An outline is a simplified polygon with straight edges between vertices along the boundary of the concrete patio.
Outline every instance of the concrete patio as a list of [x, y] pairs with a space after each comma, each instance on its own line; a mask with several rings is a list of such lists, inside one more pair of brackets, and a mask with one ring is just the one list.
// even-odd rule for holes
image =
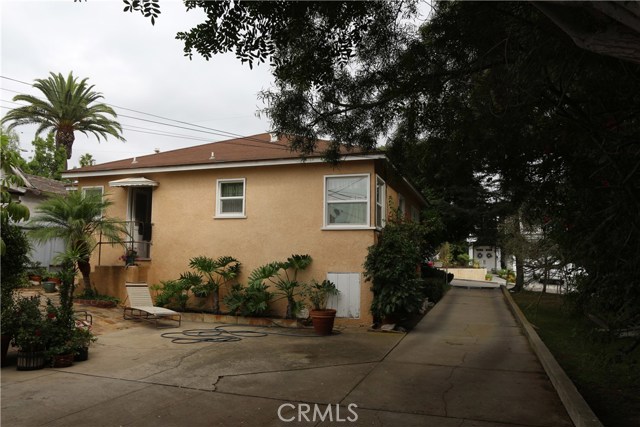
[[[272, 335], [222, 343], [175, 344], [160, 334], [171, 330], [157, 330], [147, 324], [105, 333], [91, 349], [90, 359], [68, 368], [21, 372], [10, 366], [2, 369], [2, 424], [16, 426], [240, 426], [331, 425], [414, 426], [569, 426], [573, 425], [549, 380], [508, 308], [499, 289], [475, 289], [453, 288], [409, 335], [367, 332], [362, 328], [346, 329], [330, 337]], [[211, 328], [217, 325], [185, 322], [181, 329]], [[288, 334], [301, 332], [278, 328], [270, 331]]]

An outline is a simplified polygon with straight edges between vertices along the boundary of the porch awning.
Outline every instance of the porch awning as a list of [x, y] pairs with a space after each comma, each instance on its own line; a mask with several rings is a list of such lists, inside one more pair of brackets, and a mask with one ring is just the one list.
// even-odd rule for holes
[[126, 178], [109, 182], [110, 187], [158, 187], [158, 182], [141, 177], [133, 177], [131, 178]]

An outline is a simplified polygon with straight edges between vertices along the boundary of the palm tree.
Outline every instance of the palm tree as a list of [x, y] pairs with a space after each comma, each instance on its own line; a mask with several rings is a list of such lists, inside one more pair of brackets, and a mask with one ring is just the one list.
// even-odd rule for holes
[[[51, 72], [48, 79], [36, 79], [33, 87], [41, 91], [46, 99], [42, 99], [28, 94], [18, 94], [12, 100], [25, 102], [29, 104], [10, 110], [2, 120], [2, 123], [10, 122], [7, 127], [7, 131], [19, 125], [32, 124], [40, 124], [36, 132], [36, 136], [47, 130], [54, 131], [56, 147], [65, 147], [67, 159], [71, 158], [76, 130], [86, 135], [90, 132], [98, 138], [103, 137], [106, 141], [108, 134], [124, 142], [121, 134], [122, 129], [119, 123], [110, 119], [105, 115], [117, 116], [114, 110], [104, 103], [94, 103], [104, 97], [101, 93], [92, 91], [93, 85], [89, 86], [86, 78], [79, 81], [70, 72], [66, 80], [61, 73], [55, 74]], [[67, 165], [65, 161], [65, 170]]]
[[67, 251], [76, 254], [76, 264], [83, 277], [83, 282], [85, 290], [91, 290], [90, 274], [91, 270], [90, 259], [92, 253], [99, 243], [97, 237], [113, 245], [118, 244], [124, 245], [127, 234], [125, 222], [119, 219], [103, 216], [104, 210], [113, 203], [98, 194], [83, 194], [78, 191], [73, 191], [65, 195], [60, 195], [52, 197], [43, 202], [36, 210], [36, 215], [29, 223], [30, 230], [29, 234], [37, 241], [42, 242], [56, 238], [62, 238], [65, 242]]

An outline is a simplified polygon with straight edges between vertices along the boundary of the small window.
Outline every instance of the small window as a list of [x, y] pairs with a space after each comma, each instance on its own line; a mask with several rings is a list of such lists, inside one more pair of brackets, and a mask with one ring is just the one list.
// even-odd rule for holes
[[369, 175], [344, 175], [342, 176], [329, 176], [325, 177], [325, 226], [338, 228], [359, 227], [364, 227], [369, 226]]
[[104, 190], [102, 186], [94, 186], [92, 187], [84, 187], [82, 188], [82, 192], [83, 196], [92, 195], [94, 195], [102, 197], [103, 195]]
[[386, 223], [386, 209], [385, 205], [386, 201], [386, 185], [384, 181], [381, 177], [376, 176], [376, 215], [375, 219], [377, 228], [383, 228]]
[[398, 211], [400, 218], [405, 219], [406, 213], [406, 201], [404, 197], [400, 194], [398, 194]]
[[412, 206], [411, 209], [411, 220], [414, 222], [420, 222], [420, 211], [414, 206]]
[[[83, 187], [82, 189], [82, 193], [83, 197], [92, 196], [99, 197], [101, 200], [104, 195], [104, 187], [100, 186], [92, 186], [90, 187]], [[96, 215], [96, 218], [100, 218], [104, 216], [104, 212], [102, 212], [98, 215]]]
[[217, 208], [216, 213], [217, 217], [245, 217], [245, 179], [244, 179], [220, 180], [217, 181], [217, 197], [216, 204]]

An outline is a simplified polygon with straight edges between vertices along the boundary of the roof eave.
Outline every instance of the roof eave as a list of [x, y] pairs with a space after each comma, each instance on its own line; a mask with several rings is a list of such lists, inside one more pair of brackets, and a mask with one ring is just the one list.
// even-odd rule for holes
[[[186, 165], [160, 166], [119, 169], [79, 171], [73, 170], [62, 172], [62, 178], [78, 178], [123, 175], [141, 174], [173, 172], [205, 170], [235, 168], [258, 167], [284, 165], [308, 163], [326, 163], [322, 158], [297, 158], [293, 159], [261, 160], [211, 163]], [[354, 161], [365, 160], [386, 159], [385, 154], [360, 154], [356, 155], [346, 155], [340, 161]]]

